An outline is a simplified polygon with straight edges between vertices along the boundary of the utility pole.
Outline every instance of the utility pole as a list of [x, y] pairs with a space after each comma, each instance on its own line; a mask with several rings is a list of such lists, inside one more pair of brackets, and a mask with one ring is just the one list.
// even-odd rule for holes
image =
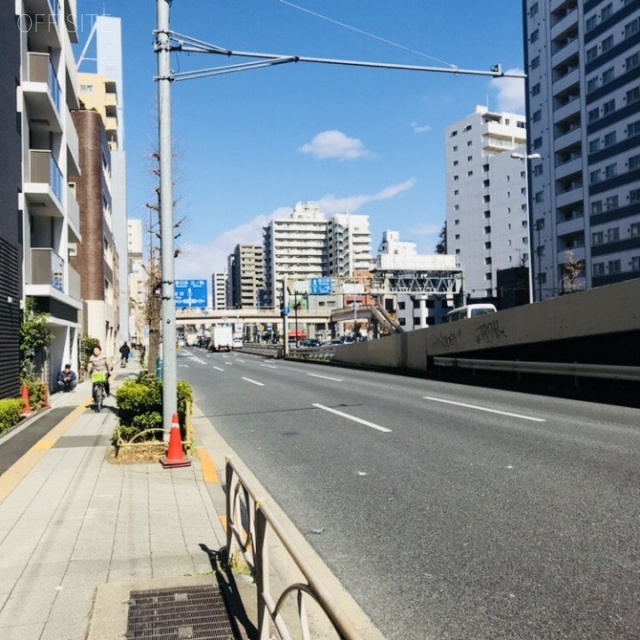
[[170, 57], [171, 47], [169, 27], [169, 16], [170, 0], [156, 0], [157, 20], [154, 48], [157, 55], [157, 69], [159, 129], [160, 181], [160, 223], [161, 245], [162, 309], [163, 380], [163, 424], [165, 428], [165, 440], [172, 421], [172, 415], [177, 412], [177, 390], [176, 317], [174, 293], [174, 240], [172, 176], [171, 117], [171, 82]]

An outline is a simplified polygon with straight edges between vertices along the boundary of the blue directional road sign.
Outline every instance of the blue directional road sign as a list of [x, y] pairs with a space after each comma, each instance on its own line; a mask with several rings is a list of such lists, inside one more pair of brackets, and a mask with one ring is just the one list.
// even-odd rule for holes
[[191, 308], [207, 308], [207, 280], [202, 279], [200, 280], [191, 279], [189, 280], [176, 280], [174, 284], [174, 291], [176, 308], [180, 309]]
[[315, 278], [310, 278], [310, 287], [309, 291], [311, 295], [328, 295], [332, 293], [332, 283], [331, 278], [327, 277], [319, 277]]

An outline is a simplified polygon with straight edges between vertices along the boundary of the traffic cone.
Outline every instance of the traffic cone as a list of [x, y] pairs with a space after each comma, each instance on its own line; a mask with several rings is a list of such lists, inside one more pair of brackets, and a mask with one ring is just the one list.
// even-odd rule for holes
[[159, 461], [164, 468], [186, 467], [191, 465], [191, 461], [185, 456], [182, 447], [182, 443], [178, 418], [177, 412], [172, 415], [172, 424], [171, 428], [168, 448], [166, 456]]
[[21, 397], [24, 402], [24, 406], [23, 410], [20, 415], [24, 417], [30, 415], [32, 412], [29, 402], [29, 395], [28, 386], [25, 384], [23, 384], [21, 390]]

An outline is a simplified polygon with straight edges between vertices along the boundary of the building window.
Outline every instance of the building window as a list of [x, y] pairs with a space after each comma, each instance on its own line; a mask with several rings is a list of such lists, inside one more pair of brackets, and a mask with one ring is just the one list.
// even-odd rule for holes
[[602, 53], [604, 53], [608, 51], [612, 48], [613, 48], [614, 41], [613, 39], [613, 35], [610, 35], [604, 39], [601, 44], [601, 49]]
[[599, 83], [599, 77], [597, 76], [592, 78], [587, 81], [587, 93], [590, 93], [598, 89]]
[[614, 196], [610, 196], [606, 198], [605, 203], [606, 207], [606, 210], [610, 210], [617, 209], [618, 207], [618, 197], [619, 196], [615, 195]]
[[487, 266], [492, 264], [492, 258], [490, 257], [486, 257], [484, 261], [485, 265], [487, 265]]
[[490, 234], [491, 232], [491, 226], [489, 225], [490, 226], [485, 226], [483, 232], [484, 230], [484, 234]]
[[618, 258], [617, 260], [612, 260], [608, 261], [608, 270], [609, 274], [613, 274], [620, 273], [621, 269], [621, 262]]
[[538, 82], [531, 87], [531, 92], [532, 96], [536, 96], [540, 94], [541, 90], [541, 84]]
[[600, 118], [600, 110], [599, 108], [595, 108], [588, 111], [588, 122], [593, 122]]
[[598, 231], [600, 232], [596, 232], [592, 233], [592, 245], [600, 245], [604, 243], [604, 235], [602, 231]]
[[470, 131], [472, 129], [472, 125], [470, 124], [466, 126], [465, 125], [464, 132]]
[[542, 191], [538, 191], [540, 192], [536, 192], [534, 196], [534, 199], [536, 203], [542, 203], [544, 200], [544, 192]]
[[633, 256], [631, 260], [631, 267], [632, 271], [636, 271], [640, 270], [640, 256]]
[[491, 214], [492, 213], [488, 210], [485, 210], [483, 213], [484, 219], [489, 219]]
[[539, 122], [541, 119], [541, 110], [539, 109], [535, 111], [534, 111], [532, 115], [532, 121], [535, 122]]
[[460, 240], [460, 234], [455, 234], [455, 240]]
[[597, 138], [596, 139], [589, 141], [589, 153], [592, 154], [597, 152], [600, 148], [600, 140], [601, 139]]
[[458, 196], [459, 194], [459, 190], [454, 190], [454, 196]]
[[632, 69], [640, 65], [640, 51], [639, 51], [626, 58], [625, 63], [625, 67], [627, 71]]
[[635, 237], [640, 236], [640, 223], [632, 223], [630, 226], [630, 235], [631, 237]]
[[455, 225], [459, 225], [460, 224], [460, 220], [459, 219], [455, 219], [454, 223]]
[[540, 55], [536, 56], [531, 60], [530, 67], [531, 69], [535, 69], [539, 67], [540, 63]]
[[626, 92], [626, 99], [628, 104], [636, 102], [640, 99], [640, 85], [631, 89]]
[[472, 161], [473, 157], [474, 156], [467, 156], [467, 161], [470, 162]]
[[601, 180], [601, 171], [602, 170], [598, 169], [591, 172], [590, 173], [590, 184], [596, 184], [600, 182]]
[[538, 2], [534, 2], [530, 7], [529, 12], [529, 17], [533, 17], [538, 14]]
[[636, 121], [627, 125], [627, 135], [628, 137], [632, 137], [640, 134], [640, 120]]
[[491, 281], [492, 279], [492, 273], [490, 272], [486, 272], [485, 275], [485, 280], [487, 281]]
[[540, 284], [546, 284], [547, 280], [546, 273], [544, 272], [537, 274], [537, 279]]
[[489, 170], [489, 164], [484, 164], [482, 168], [483, 172], [488, 172]]
[[586, 59], [587, 63], [591, 62], [597, 58], [598, 54], [598, 50], [597, 46], [594, 46], [587, 50], [586, 55]]
[[615, 78], [615, 71], [614, 67], [609, 68], [603, 72], [602, 77], [602, 81], [603, 85], [608, 83], [614, 80]]
[[640, 17], [637, 17], [630, 22], [625, 25], [625, 39], [639, 32], [640, 32]]
[[634, 189], [629, 192], [629, 197], [630, 203], [634, 204], [640, 202], [640, 189]]
[[611, 146], [616, 143], [616, 131], [611, 131], [604, 136], [604, 146], [607, 147]]
[[421, 319], [418, 315], [413, 318], [413, 322], [414, 326], [420, 326], [421, 324]]
[[586, 20], [585, 25], [585, 32], [588, 32], [594, 29], [597, 25], [597, 15], [592, 15]]
[[469, 177], [473, 176], [473, 171], [471, 170], [472, 171], [468, 171], [467, 176]]
[[610, 3], [604, 7], [601, 11], [601, 17], [600, 15], [601, 22], [603, 22], [608, 19], [610, 18], [613, 13], [613, 3]]
[[458, 147], [456, 144], [453, 148], [454, 153], [455, 152], [458, 151]]
[[538, 165], [535, 165], [533, 172], [535, 176], [539, 176], [543, 175], [544, 167], [544, 165], [540, 164], [536, 164]]
[[453, 166], [458, 166], [459, 162], [458, 160], [454, 160], [453, 162]]
[[592, 215], [596, 215], [602, 213], [603, 209], [603, 204], [601, 200], [597, 200], [599, 201], [593, 201], [591, 204], [591, 213]]
[[606, 179], [610, 179], [616, 176], [617, 174], [617, 164], [615, 163], [605, 167], [605, 175]]
[[640, 154], [639, 154], [629, 158], [628, 165], [629, 172], [630, 171], [635, 170], [640, 168]]
[[614, 242], [619, 240], [619, 229], [620, 228], [616, 227], [607, 230], [607, 242]]
[[611, 99], [607, 101], [602, 105], [603, 115], [605, 116], [615, 111], [615, 99]]
[[534, 149], [538, 149], [542, 147], [542, 137], [538, 137], [533, 140], [533, 147]]
[[487, 179], [483, 181], [483, 187], [488, 188], [490, 185], [490, 181], [491, 180]]
[[537, 28], [536, 30], [532, 31], [530, 35], [530, 43], [534, 43], [535, 42], [539, 39], [539, 31]]
[[406, 325], [406, 321], [404, 317], [399, 317], [398, 320], [400, 326], [404, 326]]
[[525, 230], [528, 226], [528, 222], [527, 220], [523, 220], [521, 223], [522, 228], [525, 228]]
[[604, 274], [604, 263], [593, 263], [592, 266], [592, 275], [596, 277], [599, 276], [603, 276]]
[[490, 250], [491, 248], [491, 242], [489, 241], [487, 242], [485, 242], [484, 245], [485, 250]]
[[451, 132], [450, 137], [454, 137], [457, 136], [458, 132], [459, 131], [455, 130]]
[[474, 141], [469, 140], [468, 142], [467, 140], [467, 145], [468, 147], [472, 146], [473, 142]]
[[398, 309], [401, 310], [405, 310], [405, 302], [403, 301], [398, 303]]

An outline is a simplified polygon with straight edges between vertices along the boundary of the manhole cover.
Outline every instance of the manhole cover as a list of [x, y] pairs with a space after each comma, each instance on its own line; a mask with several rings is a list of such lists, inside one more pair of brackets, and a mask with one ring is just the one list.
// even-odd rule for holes
[[233, 634], [224, 599], [217, 585], [179, 587], [142, 591], [132, 591], [130, 595], [126, 637], [130, 640], [233, 640]]

